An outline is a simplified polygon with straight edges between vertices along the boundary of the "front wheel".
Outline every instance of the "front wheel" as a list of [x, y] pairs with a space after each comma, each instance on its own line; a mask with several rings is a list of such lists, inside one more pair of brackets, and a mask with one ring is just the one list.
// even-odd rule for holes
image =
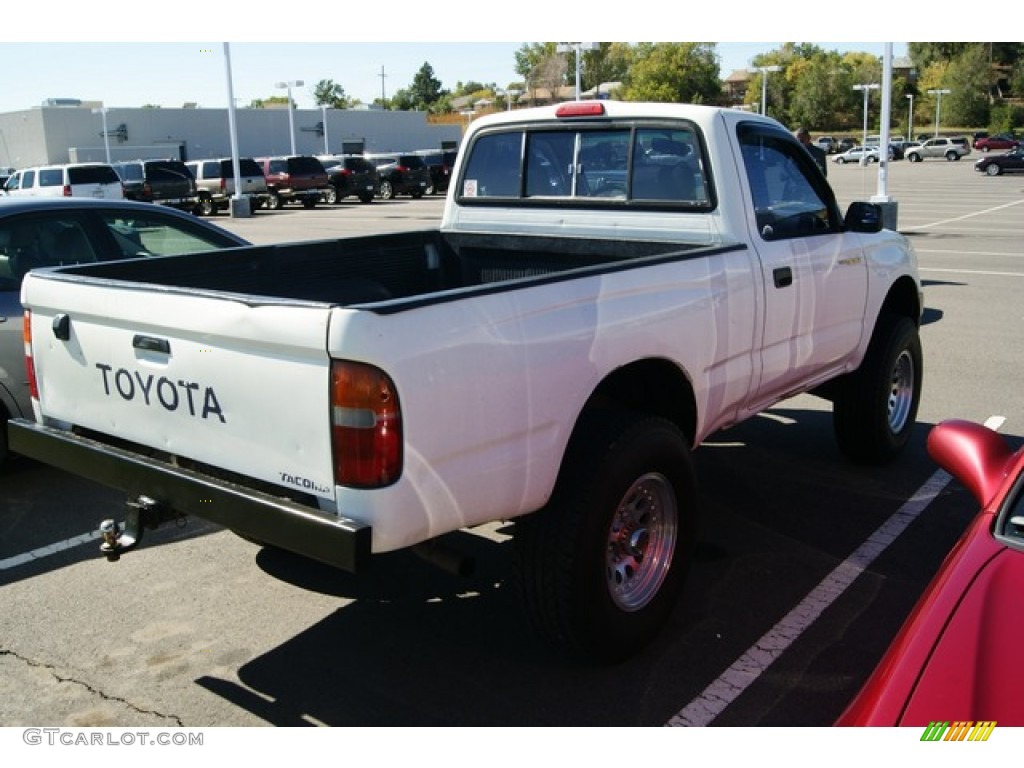
[[879, 319], [864, 359], [858, 369], [843, 379], [838, 388], [833, 407], [833, 426], [840, 449], [850, 460], [864, 464], [882, 464], [894, 458], [908, 442], [916, 420], [922, 384], [923, 360], [922, 349], [917, 325], [907, 316], [883, 314]]
[[584, 416], [570, 443], [553, 496], [546, 507], [515, 522], [515, 570], [521, 599], [532, 623], [542, 635], [562, 650], [603, 662], [621, 661], [649, 643], [665, 624], [678, 598], [694, 547], [697, 515], [696, 481], [688, 442], [678, 428], [668, 420], [641, 414], [602, 412]]
[[954, 161], [959, 159], [959, 155], [957, 153], [950, 151], [952, 152], [947, 152], [945, 156], [948, 161]]
[[394, 196], [394, 191], [392, 185], [389, 181], [381, 181], [379, 195], [384, 200], [391, 200]]
[[275, 192], [269, 194], [267, 205], [270, 210], [281, 210], [284, 204], [280, 195]]
[[339, 203], [341, 199], [336, 188], [332, 186], [324, 192], [324, 202], [329, 205], [335, 205]]
[[985, 167], [985, 173], [990, 176], [998, 176], [1001, 172], [1001, 168], [997, 164], [993, 163]]
[[908, 161], [913, 163], [918, 162], [922, 159], [918, 154], [912, 154], [907, 154]]

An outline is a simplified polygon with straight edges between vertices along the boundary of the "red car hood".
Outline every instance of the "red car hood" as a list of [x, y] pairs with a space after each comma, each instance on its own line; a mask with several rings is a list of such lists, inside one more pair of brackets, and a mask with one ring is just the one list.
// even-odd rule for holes
[[926, 726], [931, 722], [995, 720], [1002, 726], [1024, 726], [1024, 667], [1017, 660], [1024, 645], [1024, 614], [1019, 605], [1024, 580], [1024, 553], [1009, 548], [992, 538], [993, 514], [983, 513], [977, 516], [946, 560], [894, 640], [882, 662], [835, 725]]

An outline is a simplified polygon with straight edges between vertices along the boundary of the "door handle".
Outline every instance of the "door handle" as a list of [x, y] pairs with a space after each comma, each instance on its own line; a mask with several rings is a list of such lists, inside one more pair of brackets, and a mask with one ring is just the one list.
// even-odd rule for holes
[[784, 288], [793, 284], [793, 275], [791, 267], [778, 267], [773, 270], [773, 277], [775, 288]]

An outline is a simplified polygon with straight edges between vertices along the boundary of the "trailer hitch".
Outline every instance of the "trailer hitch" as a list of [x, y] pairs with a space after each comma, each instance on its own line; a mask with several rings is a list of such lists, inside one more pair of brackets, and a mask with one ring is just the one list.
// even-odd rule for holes
[[152, 498], [141, 495], [136, 498], [126, 501], [126, 512], [125, 521], [120, 524], [112, 519], [103, 520], [98, 528], [102, 539], [100, 550], [109, 561], [116, 561], [121, 553], [136, 546], [141, 540], [145, 529], [155, 530], [162, 523], [173, 519], [184, 520], [184, 515], [174, 511]]

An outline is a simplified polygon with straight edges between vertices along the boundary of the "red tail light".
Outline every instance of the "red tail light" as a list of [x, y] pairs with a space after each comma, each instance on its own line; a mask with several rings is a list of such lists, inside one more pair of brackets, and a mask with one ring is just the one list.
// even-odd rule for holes
[[397, 391], [389, 376], [377, 368], [366, 364], [346, 361], [333, 361], [331, 371], [332, 442], [335, 480], [337, 484], [360, 488], [373, 488], [386, 486], [395, 482], [401, 473], [403, 457], [403, 425]]
[[34, 369], [34, 363], [32, 352], [31, 312], [26, 309], [23, 319], [23, 338], [27, 380], [31, 398], [38, 401], [39, 396], [37, 382]]

